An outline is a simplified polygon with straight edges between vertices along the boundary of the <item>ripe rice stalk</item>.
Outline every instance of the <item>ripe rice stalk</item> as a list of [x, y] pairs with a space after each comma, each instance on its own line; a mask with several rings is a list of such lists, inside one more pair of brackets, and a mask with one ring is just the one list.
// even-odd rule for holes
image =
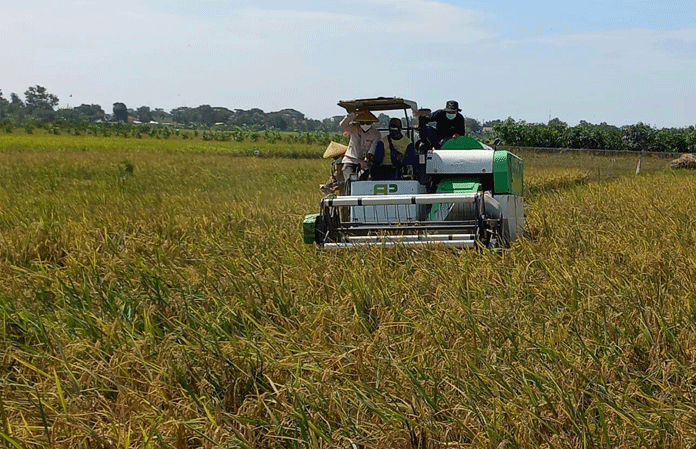
[[[326, 180], [327, 161], [280, 158], [229, 157], [225, 152], [168, 150], [166, 144], [146, 148], [147, 137], [129, 140], [133, 146], [83, 148], [86, 136], [53, 136], [42, 143], [37, 132], [31, 149], [5, 147], [0, 153], [0, 327], [2, 346], [2, 437], [10, 447], [47, 445], [46, 428], [55, 447], [244, 446], [480, 447], [499, 446], [546, 447], [688, 447], [696, 438], [696, 413], [691, 396], [695, 347], [694, 263], [696, 187], [689, 172], [655, 172], [645, 158], [641, 175], [594, 182], [594, 159], [569, 159], [566, 167], [558, 157], [526, 159], [527, 235], [498, 255], [433, 248], [323, 253], [301, 243], [298, 226], [304, 214], [317, 209], [316, 183]], [[130, 160], [136, 168], [121, 186], [119, 163]]]

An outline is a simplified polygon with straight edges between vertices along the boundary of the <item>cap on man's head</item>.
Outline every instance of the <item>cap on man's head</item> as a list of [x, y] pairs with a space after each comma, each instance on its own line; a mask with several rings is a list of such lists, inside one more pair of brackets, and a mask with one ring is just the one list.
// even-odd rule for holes
[[450, 112], [457, 112], [461, 111], [458, 106], [458, 102], [454, 100], [449, 100], [451, 101], [447, 101], [445, 111]]
[[369, 111], [359, 111], [353, 120], [353, 122], [362, 123], [374, 123], [379, 121], [377, 117]]
[[398, 118], [394, 117], [396, 118], [390, 118], [388, 126], [391, 127], [397, 127], [401, 128], [402, 124], [402, 121]]

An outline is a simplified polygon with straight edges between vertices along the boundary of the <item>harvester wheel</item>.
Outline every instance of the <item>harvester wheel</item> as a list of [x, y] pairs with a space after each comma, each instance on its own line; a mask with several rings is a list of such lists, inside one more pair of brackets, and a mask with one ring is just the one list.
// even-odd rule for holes
[[340, 224], [339, 208], [333, 208], [325, 207], [317, 218], [315, 228], [315, 239], [316, 243], [321, 244], [337, 241], [337, 229]]
[[489, 235], [488, 249], [499, 249], [507, 247], [507, 242], [503, 234], [502, 229], [502, 220], [499, 224], [493, 227], [488, 230]]
[[324, 243], [327, 232], [327, 227], [326, 222], [323, 215], [321, 214], [316, 218], [315, 225], [315, 243], [320, 244]]

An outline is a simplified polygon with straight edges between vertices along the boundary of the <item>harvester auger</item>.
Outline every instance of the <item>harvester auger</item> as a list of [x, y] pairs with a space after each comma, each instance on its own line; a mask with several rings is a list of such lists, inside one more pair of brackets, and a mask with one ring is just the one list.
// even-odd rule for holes
[[[401, 98], [377, 98], [338, 102], [349, 112], [357, 110], [381, 111], [402, 110], [406, 118], [403, 130], [415, 144], [417, 163], [400, 171], [397, 179], [381, 180], [368, 175], [366, 180], [350, 179], [350, 194], [346, 196], [327, 195], [321, 200], [320, 213], [306, 216], [303, 225], [304, 243], [314, 243], [324, 248], [347, 248], [366, 245], [405, 246], [440, 244], [458, 247], [476, 247], [491, 248], [505, 246], [521, 235], [524, 224], [523, 179], [523, 161], [510, 152], [495, 149], [467, 136], [448, 140], [439, 148], [428, 140], [425, 132], [431, 110], [418, 109], [415, 102]], [[410, 122], [409, 110], [419, 122], [417, 132]]]

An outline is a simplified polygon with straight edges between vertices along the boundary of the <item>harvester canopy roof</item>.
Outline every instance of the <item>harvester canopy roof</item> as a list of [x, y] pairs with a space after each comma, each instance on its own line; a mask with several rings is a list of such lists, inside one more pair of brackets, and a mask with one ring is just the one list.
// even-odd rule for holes
[[344, 108], [349, 112], [354, 112], [360, 110], [376, 111], [401, 110], [412, 109], [415, 113], [418, 109], [416, 102], [395, 97], [388, 98], [386, 97], [377, 97], [379, 98], [359, 99], [353, 100], [339, 101], [338, 105]]

